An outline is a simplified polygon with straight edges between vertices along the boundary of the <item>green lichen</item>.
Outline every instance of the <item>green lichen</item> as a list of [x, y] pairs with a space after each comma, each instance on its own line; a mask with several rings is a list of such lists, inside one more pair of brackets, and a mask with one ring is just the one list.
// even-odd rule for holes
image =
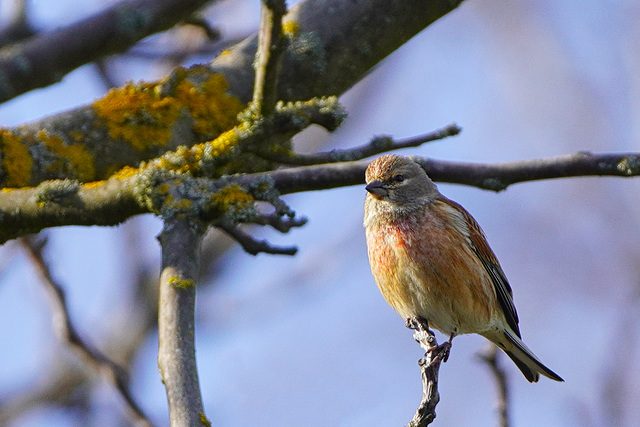
[[482, 181], [482, 188], [488, 189], [497, 192], [502, 191], [506, 189], [508, 185], [501, 181], [500, 179], [496, 178], [488, 178]]
[[62, 204], [67, 202], [78, 193], [81, 184], [76, 180], [64, 179], [66, 180], [50, 180], [42, 183], [36, 187], [36, 192], [34, 196], [36, 203], [40, 206], [51, 203]]
[[640, 171], [640, 157], [636, 156], [627, 156], [620, 161], [616, 166], [617, 170], [627, 176], [632, 176], [637, 175]]
[[327, 63], [324, 45], [321, 38], [314, 32], [300, 32], [296, 30], [296, 33], [285, 32], [285, 36], [289, 36], [289, 42], [287, 48], [290, 57], [294, 62], [294, 67], [299, 68], [307, 73], [307, 75], [320, 75], [326, 70], [328, 63]]
[[[180, 147], [142, 165], [138, 168], [126, 168], [117, 173], [114, 177], [125, 179], [135, 176], [130, 184], [138, 202], [147, 209], [165, 218], [176, 217], [210, 221], [250, 222], [260, 216], [255, 206], [255, 201], [266, 201], [274, 206], [277, 215], [285, 215], [292, 218], [296, 215], [281, 199], [271, 179], [266, 178], [244, 187], [233, 181], [232, 174], [261, 172], [275, 168], [278, 164], [268, 159], [271, 153], [291, 153], [291, 136], [313, 123], [318, 123], [330, 129], [335, 128], [345, 117], [344, 111], [335, 97], [313, 99], [306, 102], [280, 103], [272, 116], [264, 117], [248, 109], [238, 116], [242, 122], [211, 140], [189, 147]], [[183, 76], [176, 74], [159, 90], [166, 94], [175, 94]]]

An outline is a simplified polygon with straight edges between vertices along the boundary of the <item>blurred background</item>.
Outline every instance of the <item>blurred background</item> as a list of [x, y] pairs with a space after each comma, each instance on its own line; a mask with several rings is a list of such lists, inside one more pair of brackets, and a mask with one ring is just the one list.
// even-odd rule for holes
[[[198, 294], [196, 341], [200, 379], [206, 413], [215, 426], [402, 426], [411, 419], [422, 393], [417, 361], [423, 354], [402, 321], [382, 299], [369, 271], [362, 223], [364, 187], [357, 187], [287, 196], [286, 201], [310, 223], [283, 236], [270, 229], [251, 229], [254, 235], [282, 245], [298, 244], [298, 256], [250, 256], [218, 232], [211, 232], [203, 248], [203, 283]], [[578, 151], [611, 152], [640, 151], [640, 4], [635, 1], [469, 0], [394, 53], [340, 99], [351, 115], [334, 135], [312, 128], [296, 137], [295, 145], [304, 152], [359, 145], [380, 134], [406, 138], [455, 122], [464, 129], [460, 136], [402, 152], [448, 160], [495, 162], [546, 157]], [[514, 426], [640, 426], [640, 180], [617, 178], [574, 178], [518, 184], [500, 193], [440, 183], [439, 190], [467, 208], [481, 224], [512, 285], [524, 340], [566, 383], [544, 380], [530, 385], [506, 358], [501, 359], [509, 376]], [[64, 284], [73, 321], [86, 340], [113, 358], [130, 364], [133, 395], [155, 424], [168, 425], [165, 393], [158, 374], [154, 299], [161, 256], [155, 237], [162, 227], [159, 220], [147, 214], [114, 228], [75, 227], [47, 230], [46, 257], [56, 278]], [[21, 245], [9, 241], [0, 252], [0, 423], [12, 426], [128, 425], [125, 408], [110, 386], [84, 370], [79, 359], [54, 336], [47, 295]], [[129, 51], [80, 68], [55, 85], [23, 95], [0, 106], [0, 125], [14, 126], [87, 103], [129, 80], [155, 80], [179, 64], [204, 63], [223, 48], [258, 29], [259, 1], [224, 0], [202, 11], [207, 21], [220, 35], [212, 41], [200, 27], [181, 27], [144, 40]], [[495, 385], [487, 367], [477, 359], [487, 342], [476, 335], [456, 337], [450, 359], [441, 369], [437, 426], [495, 426]], [[38, 32], [60, 27], [109, 7], [114, 1], [28, 1], [28, 24]], [[0, 0], [0, 27], [11, 22], [17, 8], [14, 0]]]

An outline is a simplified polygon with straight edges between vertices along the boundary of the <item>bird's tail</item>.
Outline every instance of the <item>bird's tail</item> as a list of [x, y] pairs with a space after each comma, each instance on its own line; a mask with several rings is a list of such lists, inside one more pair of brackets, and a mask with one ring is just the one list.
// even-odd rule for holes
[[486, 337], [495, 343], [507, 354], [520, 370], [529, 382], [537, 382], [541, 374], [553, 380], [563, 382], [564, 380], [558, 375], [543, 364], [538, 358], [513, 331], [507, 328], [502, 335], [501, 339], [495, 339], [495, 337]]

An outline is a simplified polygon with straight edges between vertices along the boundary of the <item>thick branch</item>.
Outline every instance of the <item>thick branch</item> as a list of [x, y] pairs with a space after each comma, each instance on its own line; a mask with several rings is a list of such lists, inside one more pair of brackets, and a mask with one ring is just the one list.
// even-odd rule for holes
[[[175, 71], [161, 82], [129, 85], [111, 92], [93, 104], [2, 132], [0, 136], [0, 149], [3, 153], [0, 174], [0, 187], [34, 186], [46, 179], [76, 179], [83, 182], [105, 179], [114, 171], [128, 165], [133, 166], [180, 146], [192, 146], [212, 139], [235, 125], [238, 112], [252, 99], [254, 78], [253, 66], [257, 44], [257, 35], [226, 51], [207, 66]], [[460, 1], [440, 0], [372, 0], [364, 2], [346, 2], [342, 0], [307, 0], [296, 5], [285, 17], [289, 47], [283, 59], [276, 98], [283, 101], [302, 100], [341, 94], [361, 79], [376, 64], [412, 37], [439, 18], [457, 7]], [[42, 52], [45, 63], [37, 69], [49, 69], [56, 66], [48, 63], [66, 55], [49, 46]], [[85, 55], [75, 44], [91, 36], [73, 36], [73, 42], [59, 42]], [[38, 79], [21, 75], [18, 82], [30, 82]], [[13, 88], [13, 77], [6, 76]], [[137, 0], [147, 5], [151, 0]], [[179, 8], [187, 8], [181, 0]], [[71, 59], [77, 54], [69, 52]]]
[[[77, 193], [43, 202], [41, 187], [0, 192], [0, 243], [5, 241], [52, 226], [73, 225], [115, 225], [134, 215], [149, 212], [148, 208], [139, 205], [132, 187], [135, 177], [123, 179], [112, 179], [99, 186], [79, 186]], [[640, 153], [610, 154], [592, 154], [585, 151], [573, 154], [549, 158], [490, 164], [455, 162], [424, 158], [415, 158], [435, 181], [462, 184], [499, 192], [516, 183], [546, 179], [587, 176], [608, 176], [631, 177], [640, 175]], [[292, 168], [260, 173], [224, 177], [225, 184], [236, 183], [244, 187], [250, 187], [258, 183], [269, 182], [282, 194], [321, 190], [363, 184], [365, 170], [369, 161], [352, 162]], [[213, 216], [207, 220], [216, 220]]]
[[158, 323], [159, 343], [158, 364], [168, 399], [170, 422], [172, 427], [202, 425], [205, 420], [196, 364], [195, 351], [195, 322], [194, 318], [195, 308], [196, 283], [199, 272], [199, 250], [202, 234], [189, 220], [170, 219], [165, 221], [163, 230], [159, 237], [162, 248], [162, 270], [160, 282], [160, 290]]
[[76, 68], [106, 55], [125, 50], [138, 41], [154, 33], [168, 29], [204, 5], [208, 0], [129, 0], [121, 2], [98, 14], [61, 29], [39, 35], [24, 42], [6, 47], [0, 51], [0, 103], [31, 90], [52, 84], [60, 80], [68, 73]]

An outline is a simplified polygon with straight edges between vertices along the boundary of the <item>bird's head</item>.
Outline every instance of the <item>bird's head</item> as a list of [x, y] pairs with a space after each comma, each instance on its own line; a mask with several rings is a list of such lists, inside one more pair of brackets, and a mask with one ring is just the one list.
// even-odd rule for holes
[[435, 185], [427, 175], [420, 165], [407, 157], [390, 154], [376, 158], [366, 169], [366, 189], [372, 198], [408, 208], [413, 205], [422, 205], [433, 200], [439, 193]]

